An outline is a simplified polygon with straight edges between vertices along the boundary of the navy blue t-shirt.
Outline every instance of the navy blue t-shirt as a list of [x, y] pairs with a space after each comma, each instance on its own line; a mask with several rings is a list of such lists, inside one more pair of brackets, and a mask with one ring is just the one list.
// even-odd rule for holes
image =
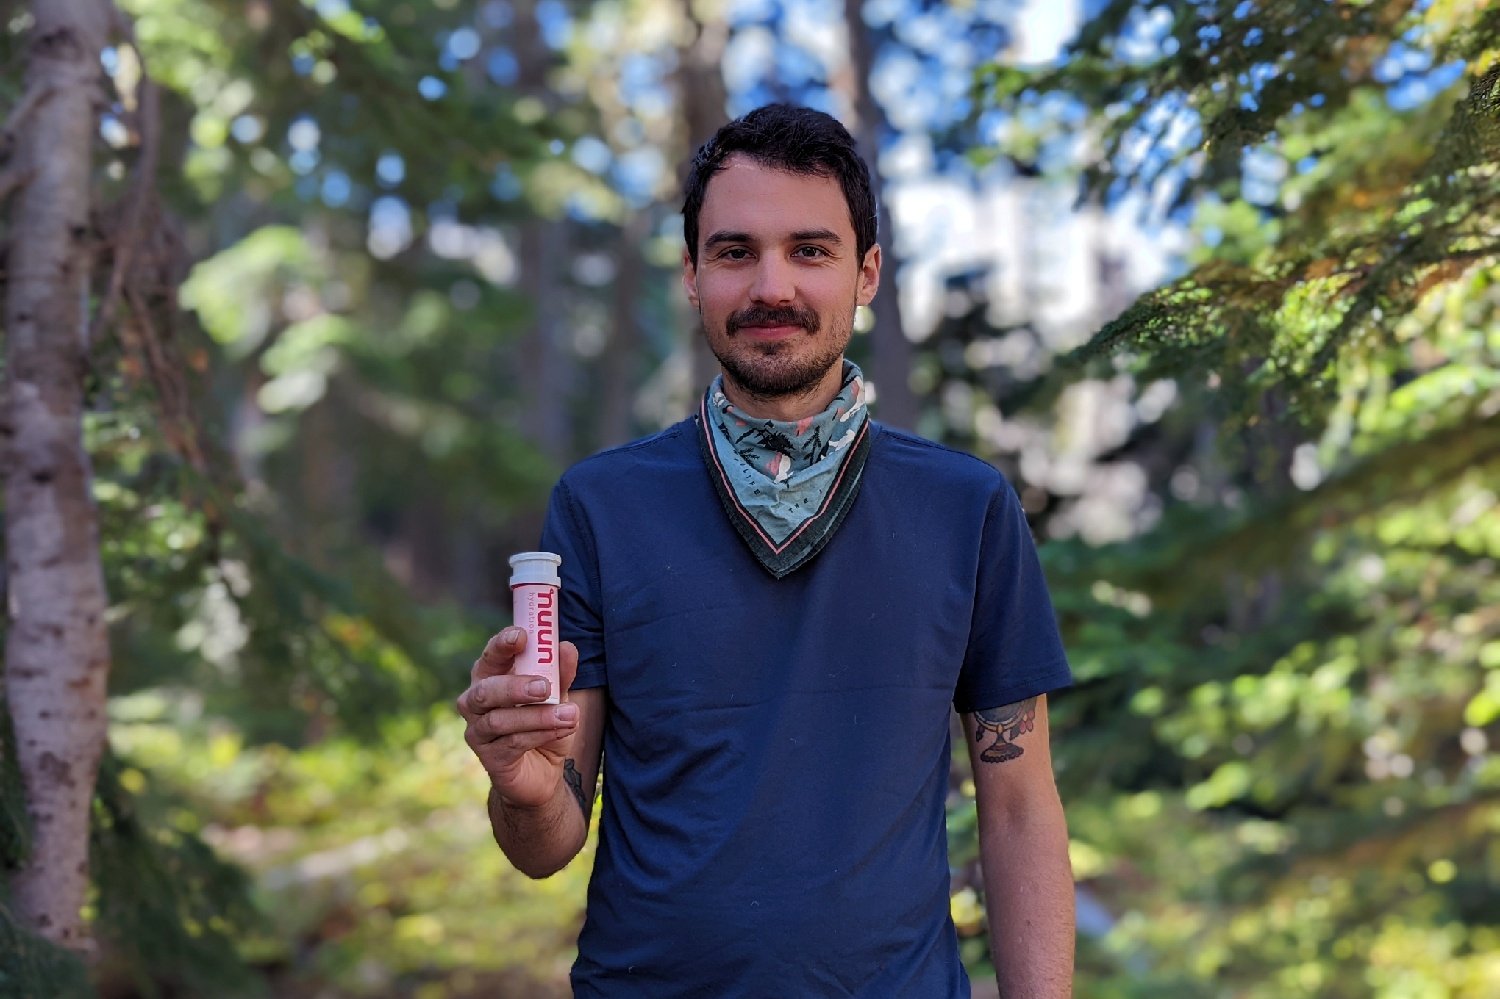
[[573, 982], [577, 997], [832, 997], [945, 999], [970, 995], [950, 916], [944, 802], [948, 787], [950, 714], [997, 707], [1066, 686], [1071, 678], [1028, 527], [1014, 491], [996, 470], [978, 459], [876, 424], [861, 489], [838, 532], [810, 563], [777, 581], [758, 564], [730, 523], [705, 468], [692, 419], [652, 437], [587, 459], [568, 471], [554, 491], [542, 546], [562, 556], [561, 634], [580, 648], [576, 688], [607, 688], [601, 829]]

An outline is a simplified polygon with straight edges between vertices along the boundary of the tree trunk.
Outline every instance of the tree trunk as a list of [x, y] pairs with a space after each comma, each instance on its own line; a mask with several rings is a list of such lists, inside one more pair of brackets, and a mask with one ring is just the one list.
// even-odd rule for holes
[[[716, 8], [711, 19], [705, 18], [702, 7], [691, 0], [679, 0], [680, 12], [687, 27], [686, 42], [678, 51], [679, 64], [676, 80], [682, 119], [684, 154], [679, 158], [678, 175], [680, 181], [685, 180], [688, 166], [697, 151], [727, 120], [727, 93], [723, 77], [722, 63], [730, 32], [722, 7]], [[718, 370], [717, 361], [709, 349], [697, 317], [679, 292], [674, 298], [685, 321], [682, 327], [688, 331], [688, 355], [689, 383], [685, 408], [692, 408]]]
[[520, 272], [522, 285], [532, 302], [532, 324], [521, 341], [518, 357], [521, 368], [521, 384], [525, 397], [519, 423], [528, 440], [561, 471], [574, 456], [571, 422], [573, 375], [571, 354], [564, 341], [567, 335], [565, 316], [565, 291], [562, 271], [571, 257], [566, 220], [537, 218], [524, 222], [520, 239]]
[[33, 0], [23, 97], [24, 121], [14, 121], [15, 167], [30, 177], [16, 195], [9, 234], [9, 287], [5, 305], [6, 379], [0, 446], [4, 450], [7, 570], [9, 578], [5, 679], [32, 837], [31, 850], [12, 880], [12, 909], [23, 924], [56, 943], [79, 950], [90, 949], [90, 934], [81, 917], [87, 884], [90, 806], [106, 729], [105, 701], [109, 656], [105, 617], [107, 602], [99, 553], [97, 512], [91, 496], [91, 466], [81, 435], [89, 321], [91, 155], [100, 90], [100, 55], [112, 11], [105, 0]]
[[600, 359], [600, 401], [595, 444], [600, 449], [624, 443], [634, 434], [634, 402], [638, 384], [637, 374], [642, 339], [638, 312], [647, 268], [642, 247], [649, 233], [651, 214], [648, 209], [638, 209], [631, 214], [620, 231], [616, 248], [616, 272], [612, 298], [610, 335]]
[[[532, 301], [532, 325], [521, 341], [519, 356], [524, 403], [520, 424], [529, 441], [561, 470], [574, 456], [570, 413], [574, 378], [572, 355], [567, 344], [565, 275], [571, 260], [568, 220], [534, 217], [523, 223], [519, 249], [521, 286]], [[516, 2], [512, 38], [519, 66], [517, 89], [556, 110], [556, 97], [549, 84], [548, 72], [556, 59], [543, 38], [534, 0]]]
[[870, 76], [873, 66], [873, 49], [869, 29], [862, 17], [863, 0], [844, 0], [850, 53], [849, 97], [858, 118], [853, 132], [870, 170], [872, 188], [877, 207], [879, 232], [883, 255], [881, 282], [872, 307], [874, 322], [871, 335], [871, 367], [867, 374], [877, 390], [874, 411], [882, 422], [899, 428], [914, 429], [920, 411], [910, 383], [914, 351], [902, 325], [896, 277], [900, 266], [878, 166], [879, 139], [886, 126], [885, 118], [870, 89]]

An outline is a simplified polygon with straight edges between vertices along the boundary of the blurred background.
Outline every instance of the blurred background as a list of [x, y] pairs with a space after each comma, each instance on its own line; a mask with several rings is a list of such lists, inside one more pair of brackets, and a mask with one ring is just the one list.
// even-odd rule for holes
[[[569, 462], [683, 418], [714, 371], [680, 291], [681, 165], [724, 120], [772, 99], [810, 104], [845, 120], [878, 170], [886, 279], [850, 350], [873, 382], [876, 417], [982, 456], [1008, 475], [1032, 520], [1078, 681], [1052, 702], [1054, 749], [1079, 887], [1079, 997], [1488, 997], [1500, 994], [1500, 515], [1500, 9], [1479, 0], [954, 0], [116, 0], [122, 16], [102, 54], [93, 176], [96, 286], [111, 308], [88, 355], [83, 420], [109, 605], [108, 745], [94, 802], [87, 911], [97, 947], [87, 971], [0, 905], [0, 992], [9, 995], [564, 996], [592, 853], [543, 883], [512, 872], [490, 840], [484, 779], [452, 706], [485, 639], [509, 621], [506, 556], [535, 546], [548, 489]], [[991, 981], [967, 762], [959, 752], [949, 798], [954, 917], [975, 983]], [[0, 104], [18, 107], [36, 7], [0, 1]], [[14, 869], [33, 845], [13, 742], [0, 755], [0, 859]]]

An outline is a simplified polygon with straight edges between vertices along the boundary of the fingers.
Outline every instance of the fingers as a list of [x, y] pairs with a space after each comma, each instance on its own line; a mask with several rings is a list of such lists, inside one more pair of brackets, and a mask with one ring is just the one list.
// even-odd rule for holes
[[470, 744], [477, 756], [491, 774], [492, 781], [506, 793], [505, 782], [496, 776], [497, 770], [490, 768], [497, 767], [501, 773], [506, 766], [513, 765], [532, 751], [566, 739], [571, 735], [571, 730], [563, 731], [552, 731], [520, 733], [488, 740], [472, 738]]
[[489, 639], [484, 650], [474, 664], [471, 671], [471, 679], [477, 681], [486, 677], [502, 675], [508, 673], [512, 667], [515, 658], [524, 647], [526, 639], [525, 631], [521, 628], [512, 626], [504, 629]]
[[529, 739], [536, 738], [532, 746], [548, 742], [572, 731], [577, 725], [578, 711], [576, 705], [541, 705], [533, 706], [497, 709], [472, 717], [470, 724], [471, 741], [479, 743], [505, 739], [517, 746]]
[[550, 683], [545, 677], [512, 673], [517, 655], [525, 647], [526, 635], [522, 629], [510, 627], [493, 636], [472, 669], [472, 684], [456, 699], [456, 709], [469, 723], [465, 741], [486, 761], [512, 760], [571, 735], [578, 725], [578, 706], [566, 702], [566, 695], [577, 674], [578, 650], [572, 642], [560, 642], [559, 683], [564, 703], [553, 705], [543, 703], [550, 694]]
[[457, 700], [456, 706], [460, 714], [469, 720], [492, 709], [539, 703], [546, 700], [551, 686], [547, 679], [539, 676], [506, 674], [501, 676], [486, 677], [475, 681]]
[[[473, 685], [486, 678], [509, 675], [515, 660], [526, 644], [526, 632], [518, 627], [508, 627], [492, 637], [470, 671]], [[564, 641], [559, 644], [561, 652], [559, 659], [559, 684], [565, 698], [576, 676], [578, 664], [578, 651], [575, 643]], [[543, 699], [548, 695], [532, 696], [528, 693], [524, 696], [517, 694], [511, 701], [498, 701], [488, 706], [525, 703]], [[460, 711], [464, 711], [464, 704], [460, 703]]]

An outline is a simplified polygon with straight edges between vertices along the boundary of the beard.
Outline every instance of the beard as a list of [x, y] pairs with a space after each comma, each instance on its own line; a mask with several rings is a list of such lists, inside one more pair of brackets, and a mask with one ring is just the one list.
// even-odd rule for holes
[[[810, 310], [753, 306], [730, 315], [720, 336], [705, 335], [709, 346], [730, 380], [751, 396], [761, 399], [774, 399], [804, 395], [816, 387], [830, 369], [841, 362], [852, 335], [853, 316], [833, 319], [826, 332], [822, 331], [819, 315]], [[806, 331], [806, 336], [769, 343], [754, 343], [735, 336], [738, 329], [752, 325], [796, 325]]]

